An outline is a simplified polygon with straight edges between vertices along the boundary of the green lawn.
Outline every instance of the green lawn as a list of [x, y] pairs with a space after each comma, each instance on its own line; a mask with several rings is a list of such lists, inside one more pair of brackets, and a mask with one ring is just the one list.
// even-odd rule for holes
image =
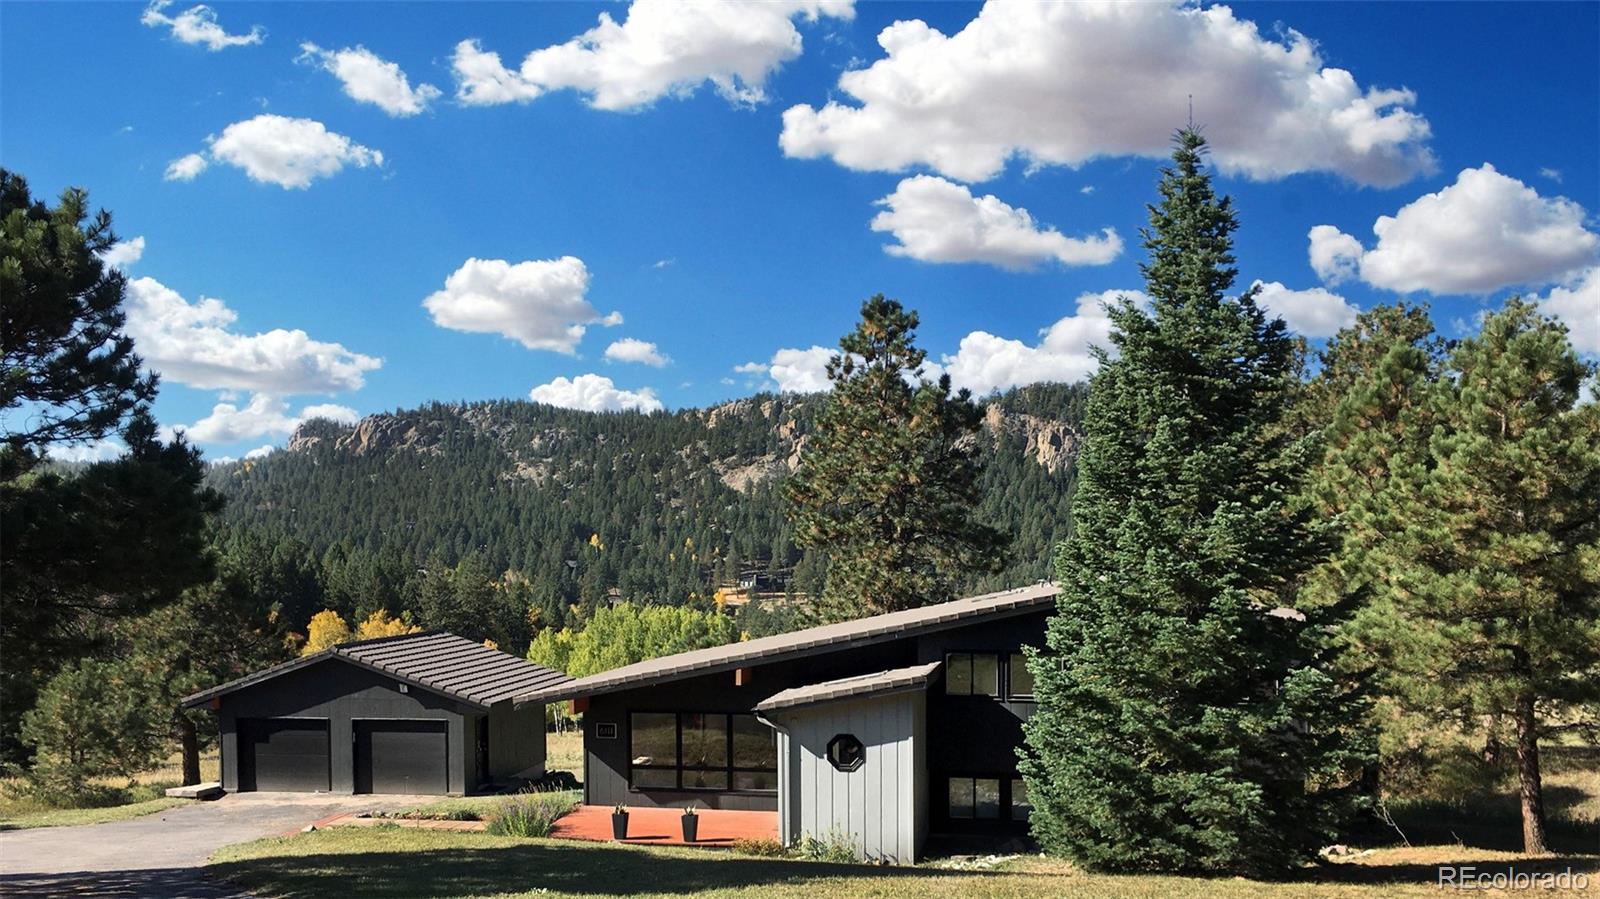
[[[53, 806], [22, 793], [22, 781], [13, 778], [0, 781], [0, 831], [44, 827], [95, 824], [137, 817], [158, 812], [192, 801], [164, 797], [165, 789], [181, 784], [181, 763], [175, 758], [162, 766], [129, 779], [103, 779], [95, 784], [100, 787], [90, 805], [70, 807]], [[201, 758], [201, 780], [218, 780], [219, 758], [213, 753]]]
[[[1016, 858], [992, 870], [966, 871], [940, 867], [893, 868], [831, 864], [741, 856], [727, 851], [620, 846], [615, 844], [513, 838], [381, 827], [339, 828], [227, 847], [212, 858], [211, 872], [233, 884], [266, 895], [286, 897], [586, 897], [624, 895], [816, 899], [820, 896], [928, 897], [932, 896], [1121, 898], [1202, 897], [1209, 899], [1377, 899], [1381, 897], [1440, 896], [1435, 865], [1448, 861], [1504, 870], [1516, 855], [1452, 847], [1381, 850], [1352, 863], [1324, 866], [1297, 880], [1270, 883], [1250, 880], [1084, 874], [1061, 862], [1034, 857]], [[1517, 871], [1578, 866], [1600, 879], [1600, 856], [1516, 861]]]
[[163, 797], [103, 807], [77, 808], [42, 808], [35, 811], [12, 813], [0, 818], [0, 831], [46, 827], [97, 824], [138, 817], [163, 811], [193, 800], [167, 798]]

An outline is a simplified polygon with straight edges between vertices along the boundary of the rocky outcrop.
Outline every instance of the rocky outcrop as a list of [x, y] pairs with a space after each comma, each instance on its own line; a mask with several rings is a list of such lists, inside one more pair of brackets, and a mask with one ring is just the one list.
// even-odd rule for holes
[[1025, 454], [1053, 473], [1057, 472], [1074, 460], [1078, 450], [1080, 435], [1070, 423], [1019, 413], [1007, 413], [995, 404], [986, 408], [984, 425], [993, 435], [1012, 434], [1022, 437], [1025, 442]]

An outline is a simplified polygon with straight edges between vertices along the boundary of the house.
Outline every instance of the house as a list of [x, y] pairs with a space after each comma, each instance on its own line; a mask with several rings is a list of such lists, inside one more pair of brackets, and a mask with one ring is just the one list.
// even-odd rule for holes
[[929, 833], [1024, 833], [1030, 805], [1016, 766], [1022, 723], [1033, 711], [1032, 679], [1023, 662], [1022, 646], [1041, 646], [1057, 590], [1044, 584], [659, 658], [519, 693], [514, 702], [519, 711], [569, 699], [583, 715], [585, 803], [593, 805], [680, 806], [774, 811], [781, 839], [846, 837], [863, 857], [908, 864], [919, 856]]
[[513, 708], [512, 696], [570, 683], [566, 675], [446, 632], [427, 632], [347, 643], [230, 681], [184, 699], [185, 707], [211, 707], [219, 716], [222, 787], [228, 791], [324, 791], [347, 793], [465, 794], [498, 783], [533, 779], [544, 775], [545, 731], [543, 710], [536, 707]]

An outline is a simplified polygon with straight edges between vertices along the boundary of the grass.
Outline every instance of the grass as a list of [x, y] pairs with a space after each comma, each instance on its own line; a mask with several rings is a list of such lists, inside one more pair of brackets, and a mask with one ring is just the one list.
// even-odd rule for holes
[[101, 807], [59, 809], [44, 808], [34, 811], [6, 815], [0, 818], [0, 831], [50, 827], [98, 824], [134, 818], [163, 811], [193, 800], [162, 797]]
[[[162, 766], [126, 779], [101, 779], [95, 782], [96, 789], [91, 804], [67, 807], [53, 805], [21, 792], [22, 780], [15, 778], [0, 780], [0, 831], [102, 823], [138, 817], [162, 811], [192, 801], [164, 797], [165, 789], [181, 784], [181, 760], [175, 756]], [[219, 759], [214, 753], [201, 758], [201, 780], [206, 781], [219, 779]]]
[[[1390, 800], [1387, 806], [1401, 834], [1413, 844], [1447, 844], [1499, 851], [1515, 851], [1521, 848], [1521, 814], [1516, 781], [1510, 776], [1492, 793], [1457, 802]], [[1600, 751], [1590, 747], [1549, 747], [1542, 752], [1542, 778], [1549, 843], [1554, 852], [1593, 852], [1600, 847]], [[1372, 835], [1387, 843], [1398, 841], [1401, 836], [1391, 832]], [[1362, 844], [1375, 845], [1370, 839]]]
[[[1186, 899], [1379, 899], [1385, 897], [1439, 897], [1439, 865], [1472, 865], [1481, 872], [1588, 871], [1591, 889], [1600, 881], [1596, 836], [1600, 831], [1600, 768], [1592, 754], [1555, 752], [1546, 755], [1546, 797], [1555, 856], [1533, 860], [1519, 855], [1520, 822], [1513, 783], [1493, 795], [1458, 804], [1391, 802], [1390, 809], [1414, 846], [1400, 846], [1394, 833], [1376, 834], [1370, 851], [1304, 870], [1299, 877], [1269, 883], [1244, 879], [1091, 874], [1054, 859], [1020, 855], [989, 866], [937, 862], [904, 869], [774, 858], [736, 852], [507, 837], [488, 834], [410, 830], [391, 827], [334, 829], [228, 847], [213, 857], [212, 873], [254, 892], [284, 897], [499, 897], [694, 896], [708, 898], [810, 899], [835, 895], [917, 899], [946, 895], [1016, 899], [1070, 895], [1076, 899]], [[492, 806], [497, 796], [435, 802], [431, 807]], [[562, 735], [552, 735], [552, 759]]]
[[1322, 866], [1290, 881], [1264, 882], [1241, 879], [1088, 874], [1059, 861], [1021, 856], [980, 872], [934, 867], [890, 868], [751, 857], [730, 852], [507, 837], [382, 827], [334, 829], [228, 847], [213, 856], [210, 872], [239, 887], [262, 894], [289, 897], [515, 897], [678, 896], [810, 899], [824, 895], [876, 896], [885, 899], [947, 895], [978, 897], [1057, 897], [1070, 894], [1074, 899], [1184, 897], [1215, 899], [1363, 899], [1439, 896], [1436, 866], [1445, 862], [1477, 865], [1480, 870], [1503, 870], [1513, 861], [1518, 871], [1561, 869], [1569, 865], [1600, 878], [1600, 856], [1527, 861], [1511, 854], [1467, 850], [1452, 846], [1376, 851], [1354, 862]]
[[547, 733], [546, 740], [547, 752], [546, 769], [551, 772], [565, 771], [571, 773], [576, 780], [581, 783], [584, 774], [582, 735], [580, 731], [569, 730], [561, 733]]

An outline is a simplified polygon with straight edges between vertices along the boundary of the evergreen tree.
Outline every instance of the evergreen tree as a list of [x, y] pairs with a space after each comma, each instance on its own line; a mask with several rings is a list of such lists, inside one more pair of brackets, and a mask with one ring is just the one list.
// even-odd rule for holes
[[1090, 389], [1074, 507], [1075, 533], [1057, 553], [1059, 594], [1044, 648], [1029, 654], [1039, 709], [1028, 722], [1021, 766], [1033, 805], [1032, 830], [1043, 846], [1094, 868], [1211, 871], [1260, 875], [1280, 872], [1310, 857], [1331, 833], [1354, 792], [1345, 785], [1365, 758], [1358, 697], [1335, 678], [1328, 630], [1345, 605], [1299, 611], [1284, 608], [1297, 582], [1325, 550], [1308, 512], [1292, 502], [1313, 445], [1284, 424], [1296, 388], [1297, 352], [1281, 321], [1267, 318], [1249, 291], [1234, 299], [1226, 295], [1236, 276], [1231, 237], [1238, 224], [1229, 198], [1217, 198], [1203, 164], [1204, 139], [1192, 130], [1181, 132], [1144, 236], [1149, 258], [1143, 269], [1153, 308], [1148, 315], [1126, 300], [1110, 308], [1116, 357], [1103, 352]]
[[1393, 478], [1384, 498], [1395, 510], [1385, 557], [1392, 561], [1358, 636], [1381, 661], [1382, 686], [1406, 707], [1439, 720], [1496, 718], [1511, 722], [1515, 735], [1525, 852], [1547, 852], [1539, 750], [1540, 733], [1551, 719], [1600, 700], [1600, 405], [1579, 403], [1581, 386], [1594, 369], [1577, 359], [1563, 325], [1540, 316], [1535, 305], [1515, 299], [1485, 321], [1480, 334], [1455, 345], [1436, 387], [1427, 393], [1429, 428], [1424, 464], [1409, 466]]
[[[1425, 309], [1402, 302], [1361, 312], [1354, 324], [1332, 337], [1320, 355], [1320, 370], [1309, 384], [1299, 411], [1308, 426], [1322, 430], [1322, 455], [1306, 485], [1306, 500], [1321, 519], [1332, 524], [1336, 540], [1331, 555], [1311, 571], [1300, 592], [1301, 604], [1324, 605], [1359, 596], [1359, 609], [1345, 630], [1348, 651], [1343, 658], [1351, 673], [1379, 677], [1372, 716], [1387, 789], [1418, 789], [1443, 755], [1461, 745], [1451, 721], [1403, 707], [1382, 680], [1393, 671], [1375, 650], [1376, 641], [1365, 634], [1374, 627], [1384, 631], [1395, 622], [1393, 576], [1410, 562], [1400, 536], [1413, 524], [1407, 517], [1412, 508], [1399, 494], [1402, 486], [1426, 475], [1429, 468], [1428, 439], [1436, 420], [1430, 398], [1440, 381], [1445, 347]], [[1367, 773], [1369, 793], [1380, 785], [1377, 767]]]
[[975, 520], [980, 469], [975, 440], [982, 414], [965, 389], [953, 394], [948, 374], [930, 382], [923, 377], [924, 352], [914, 345], [918, 316], [879, 294], [863, 303], [861, 324], [840, 342], [841, 351], [826, 366], [833, 388], [785, 491], [799, 546], [828, 552], [829, 563], [823, 595], [815, 610], [822, 620], [842, 620], [949, 600], [954, 578], [961, 572], [999, 569], [1005, 540], [999, 532]]
[[[38, 463], [49, 447], [99, 440], [118, 431], [132, 411], [154, 400], [157, 388], [156, 376], [142, 373], [132, 340], [123, 333], [125, 275], [103, 264], [98, 256], [116, 244], [110, 214], [102, 210], [90, 221], [87, 193], [78, 188], [65, 191], [55, 209], [33, 199], [24, 178], [0, 168], [0, 294], [6, 301], [0, 304], [0, 410], [5, 442], [0, 449], [0, 480], [11, 481]], [[25, 406], [26, 415], [10, 414]]]
[[224, 555], [219, 561], [219, 574], [212, 582], [187, 590], [177, 601], [117, 628], [118, 648], [141, 675], [145, 691], [134, 696], [146, 705], [148, 719], [166, 725], [165, 731], [176, 739], [182, 762], [183, 784], [200, 783], [200, 751], [216, 739], [216, 715], [207, 709], [183, 709], [180, 704], [186, 696], [286, 660], [293, 655], [292, 642], [282, 620], [275, 597], [252, 592], [252, 579], [240, 566], [241, 558]]

